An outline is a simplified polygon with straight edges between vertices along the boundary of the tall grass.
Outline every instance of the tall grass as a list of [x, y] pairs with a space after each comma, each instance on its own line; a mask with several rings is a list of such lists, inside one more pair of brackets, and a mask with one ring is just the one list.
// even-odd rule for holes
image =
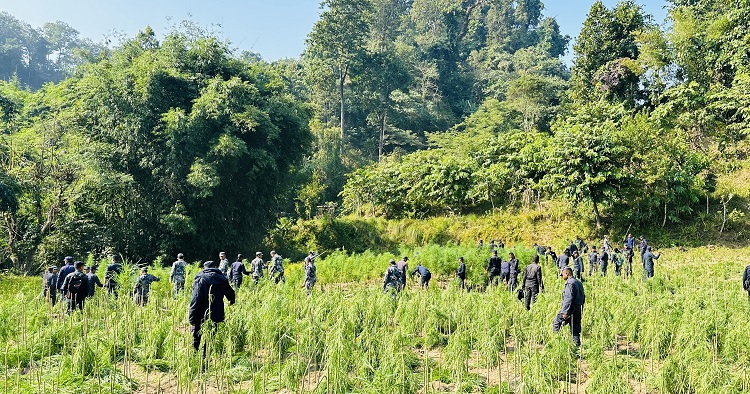
[[[584, 312], [582, 349], [572, 347], [569, 331], [554, 334], [549, 326], [558, 309], [563, 284], [552, 264], [542, 263], [546, 290], [528, 312], [503, 286], [484, 288], [487, 250], [461, 246], [405, 248], [388, 253], [333, 253], [318, 261], [319, 283], [309, 297], [301, 287], [302, 271], [299, 262], [287, 265], [287, 284], [275, 285], [266, 280], [255, 286], [248, 280], [237, 293], [238, 303], [227, 308], [227, 319], [214, 334], [207, 336], [207, 357], [194, 353], [186, 317], [190, 290], [173, 297], [167, 269], [151, 270], [164, 280], [153, 284], [149, 305], [137, 307], [127, 295], [137, 274], [129, 265], [121, 278], [120, 298], [114, 299], [98, 289], [83, 313], [65, 315], [62, 304], [52, 307], [41, 298], [38, 278], [2, 277], [0, 288], [0, 391], [16, 393], [126, 393], [167, 388], [179, 392], [273, 393], [278, 391], [343, 393], [348, 392], [376, 393], [455, 392], [519, 393], [746, 392], [750, 389], [750, 308], [738, 282], [750, 249], [702, 248], [685, 251], [670, 248], [657, 263], [655, 278], [645, 283], [640, 277], [640, 264], [636, 260], [636, 277], [628, 280], [618, 277], [585, 277], [587, 303]], [[409, 255], [410, 265], [425, 264], [434, 274], [430, 289], [421, 290], [413, 278], [395, 299], [381, 291], [380, 284], [388, 259]], [[459, 255], [466, 259], [472, 291], [463, 291], [456, 286], [454, 274]], [[520, 244], [513, 249], [524, 266], [534, 252]], [[198, 270], [192, 265], [188, 279]], [[505, 259], [510, 248], [499, 252]]]

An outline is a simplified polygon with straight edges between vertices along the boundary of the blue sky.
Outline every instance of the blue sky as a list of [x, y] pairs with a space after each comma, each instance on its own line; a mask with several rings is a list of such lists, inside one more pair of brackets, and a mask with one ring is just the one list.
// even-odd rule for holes
[[[160, 35], [169, 30], [169, 26], [189, 18], [200, 26], [211, 28], [220, 35], [230, 40], [237, 49], [258, 52], [266, 60], [273, 61], [281, 58], [298, 57], [304, 48], [305, 39], [318, 17], [320, 0], [220, 0], [214, 1], [200, 0], [0, 0], [0, 10], [7, 12], [35, 27], [39, 27], [46, 22], [59, 20], [65, 22], [80, 32], [82, 36], [100, 42], [106, 37], [116, 37], [115, 31], [130, 37], [149, 25]], [[544, 15], [556, 17], [563, 33], [575, 38], [579, 31], [593, 0], [547, 0], [545, 4]], [[637, 1], [646, 11], [654, 16], [657, 23], [662, 23], [666, 15], [666, 0], [651, 1]], [[612, 7], [617, 0], [604, 0], [605, 6]], [[570, 53], [565, 59], [570, 62]]]

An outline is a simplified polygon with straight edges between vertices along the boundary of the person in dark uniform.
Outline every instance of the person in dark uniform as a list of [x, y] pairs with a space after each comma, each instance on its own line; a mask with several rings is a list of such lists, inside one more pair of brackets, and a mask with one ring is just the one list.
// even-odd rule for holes
[[86, 267], [86, 274], [88, 278], [89, 283], [87, 296], [90, 298], [94, 296], [96, 287], [103, 287], [103, 285], [99, 278], [97, 274], [96, 275], [97, 268], [96, 266]]
[[243, 275], [249, 275], [251, 274], [246, 268], [242, 260], [242, 255], [238, 253], [237, 259], [231, 266], [229, 271], [231, 279], [232, 285], [237, 289], [239, 289], [242, 283], [243, 279]]
[[431, 278], [431, 272], [425, 267], [418, 263], [414, 270], [410, 271], [412, 276], [418, 273], [420, 277], [420, 288], [429, 288], [429, 282]]
[[497, 286], [498, 282], [498, 276], [502, 281], [501, 272], [501, 264], [502, 264], [501, 260], [497, 255], [497, 251], [494, 251], [492, 256], [488, 261], [487, 270], [489, 278], [488, 281], [488, 286], [491, 285]]
[[654, 260], [660, 258], [661, 254], [655, 255], [652, 251], [651, 246], [646, 246], [646, 251], [643, 255], [644, 271], [644, 281], [654, 276]]
[[62, 288], [65, 278], [70, 274], [76, 271], [74, 264], [74, 260], [72, 256], [66, 256], [64, 259], [64, 265], [60, 269], [58, 275], [58, 282], [57, 280], [58, 291], [61, 295], [61, 296], [65, 297], [66, 293], [64, 292]]
[[[209, 331], [214, 332], [217, 324], [223, 322], [225, 318], [224, 297], [232, 306], [235, 302], [235, 292], [230, 285], [226, 277], [218, 268], [218, 263], [211, 261], [204, 262], [204, 269], [196, 274], [193, 283], [191, 300], [189, 306], [189, 323], [191, 324], [193, 333], [193, 347], [197, 352], [200, 348], [201, 340], [203, 333]], [[204, 345], [204, 356], [206, 350]]]
[[65, 296], [67, 301], [67, 313], [69, 314], [78, 309], [83, 311], [84, 304], [88, 291], [88, 278], [83, 271], [84, 264], [81, 260], [74, 263], [75, 271], [69, 274], [64, 278], [62, 286], [62, 292]]
[[648, 246], [647, 240], [642, 235], [639, 237], [640, 241], [638, 247], [641, 259], [645, 271], [645, 265], [644, 256], [647, 250]]
[[54, 306], [57, 300], [57, 293], [58, 287], [57, 278], [58, 278], [56, 266], [50, 266], [44, 274], [42, 282], [43, 290], [42, 294], [44, 298]]
[[509, 255], [509, 261], [508, 259], [509, 267], [509, 283], [508, 283], [510, 291], [514, 291], [517, 288], [519, 269], [519, 264], [518, 260], [512, 252]]
[[391, 259], [389, 262], [389, 266], [386, 271], [384, 276], [383, 287], [383, 291], [386, 292], [390, 291], [394, 294], [398, 292], [402, 289], [402, 285], [401, 280], [402, 280], [401, 271], [397, 266], [395, 260]]
[[160, 281], [160, 278], [148, 273], [148, 267], [143, 266], [140, 270], [140, 274], [135, 283], [132, 293], [135, 304], [140, 306], [144, 306], [148, 303], [151, 285], [153, 282]]
[[572, 266], [574, 276], [575, 278], [580, 280], [582, 279], [583, 265], [583, 261], [578, 251], [577, 251], [573, 253], [573, 268]]
[[539, 264], [539, 256], [534, 254], [531, 264], [527, 265], [523, 276], [524, 296], [525, 309], [530, 310], [531, 303], [536, 301], [537, 296], [540, 291], [544, 291], [544, 284], [543, 284], [541, 267]]
[[584, 254], [587, 252], [588, 248], [587, 244], [582, 240], [580, 236], [576, 236], [576, 238], [573, 242], [579, 252], [579, 255]]
[[547, 246], [546, 252], [545, 255], [545, 260], [547, 263], [551, 259], [553, 263], [557, 264], [557, 255], [552, 249], [550, 246]]
[[748, 300], [750, 303], [750, 265], [748, 265], [745, 269], [743, 276], [743, 289], [748, 292]]
[[591, 251], [588, 255], [589, 266], [589, 270], [588, 275], [591, 276], [594, 272], [598, 272], [599, 268], [599, 255], [598, 255], [596, 246], [592, 246], [592, 250]]
[[464, 262], [464, 258], [463, 257], [459, 257], [459, 265], [457, 270], [456, 275], [460, 282], [460, 288], [465, 290], [466, 288], [465, 282], [466, 274], [466, 266]]
[[628, 278], [632, 277], [633, 273], [633, 267], [632, 265], [634, 254], [633, 248], [626, 243], [624, 246], [624, 250], [623, 252], [626, 263], [625, 264], [625, 277]]
[[562, 296], [561, 308], [554, 320], [552, 326], [554, 331], [557, 332], [566, 324], [570, 324], [574, 344], [579, 348], [581, 344], [580, 336], [583, 305], [585, 304], [585, 297], [583, 285], [580, 281], [574, 278], [571, 268], [566, 268], [563, 272], [562, 277], [565, 281], [565, 285]]
[[502, 261], [500, 265], [500, 280], [503, 284], [507, 286], [510, 282], [510, 261], [506, 260], [507, 261]]
[[606, 248], [601, 248], [601, 253], [599, 257], [599, 261], [601, 270], [601, 275], [606, 277], [609, 262], [610, 254], [609, 250]]
[[106, 267], [105, 274], [105, 281], [104, 286], [107, 290], [108, 294], [112, 294], [116, 299], [118, 295], [117, 291], [119, 287], [117, 280], [117, 276], [122, 273], [123, 267], [120, 261], [120, 257], [117, 255], [111, 255], [111, 263]]
[[[558, 275], [561, 275], [563, 269], [569, 266], [570, 264], [570, 257], [571, 252], [569, 249], [565, 249], [561, 255], [557, 258]], [[577, 248], [576, 251], [574, 252], [577, 252]]]

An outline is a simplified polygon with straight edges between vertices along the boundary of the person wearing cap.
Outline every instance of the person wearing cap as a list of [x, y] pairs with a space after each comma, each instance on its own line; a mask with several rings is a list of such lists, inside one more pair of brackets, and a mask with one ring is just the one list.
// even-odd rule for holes
[[558, 332], [565, 324], [570, 324], [574, 345], [580, 347], [581, 343], [580, 336], [583, 305], [585, 304], [585, 295], [583, 286], [581, 282], [573, 277], [572, 270], [568, 267], [562, 271], [562, 277], [565, 282], [562, 298], [561, 307], [553, 322], [552, 326], [554, 332]]
[[[200, 346], [202, 335], [206, 332], [215, 332], [216, 324], [223, 322], [225, 318], [224, 297], [231, 305], [235, 303], [235, 292], [230, 285], [225, 275], [217, 268], [217, 264], [211, 260], [204, 263], [204, 269], [196, 274], [192, 287], [192, 294], [188, 314], [189, 322], [192, 326], [193, 338], [193, 346], [196, 351], [200, 350]], [[206, 349], [204, 345], [204, 356]]]
[[57, 272], [57, 266], [48, 266], [47, 271], [43, 274], [42, 283], [43, 291], [42, 293], [44, 298], [54, 306], [57, 300], [57, 290], [58, 286], [57, 281], [58, 276], [56, 270]]
[[460, 288], [464, 290], [466, 289], [465, 281], [466, 277], [466, 267], [463, 256], [458, 258], [459, 265], [456, 272], [456, 277], [459, 279], [460, 283]]
[[280, 281], [285, 282], [283, 262], [282, 256], [278, 254], [273, 250], [270, 252], [271, 258], [271, 263], [269, 271], [269, 279], [273, 279], [277, 285]]
[[260, 279], [264, 277], [263, 268], [264, 270], [263, 254], [260, 252], [256, 252], [256, 257], [251, 262], [251, 272], [253, 279], [255, 285], [257, 285]]
[[646, 246], [646, 250], [643, 255], [644, 273], [644, 281], [654, 276], [654, 260], [659, 259], [662, 254], [655, 255], [652, 251], [651, 246]]
[[389, 262], [389, 266], [386, 271], [384, 277], [383, 287], [383, 291], [386, 292], [390, 291], [395, 293], [400, 291], [402, 288], [402, 271], [398, 267], [395, 260], [391, 259]]
[[226, 252], [220, 252], [219, 255], [220, 262], [218, 268], [225, 276], [229, 277], [229, 270], [231, 265], [229, 261], [226, 256]]
[[419, 274], [420, 278], [420, 288], [429, 288], [429, 282], [431, 278], [431, 272], [425, 267], [418, 263], [414, 270], [411, 271], [411, 275]]
[[599, 254], [598, 254], [596, 246], [592, 246], [591, 252], [588, 255], [589, 267], [588, 276], [592, 276], [593, 272], [598, 272], [599, 268]]
[[92, 298], [95, 294], [95, 289], [98, 285], [98, 287], [103, 287], [103, 285], [96, 273], [97, 267], [95, 266], [86, 267], [86, 273], [89, 283], [87, 297]]
[[104, 286], [107, 290], [108, 294], [112, 294], [115, 298], [119, 297], [117, 291], [119, 287], [119, 283], [117, 281], [117, 276], [121, 274], [123, 270], [123, 266], [120, 262], [120, 256], [116, 255], [111, 255], [111, 263], [106, 267], [105, 274], [105, 281]]
[[74, 260], [72, 256], [66, 256], [64, 259], [64, 266], [59, 270], [58, 278], [62, 278], [62, 280], [58, 280], [58, 284], [57, 282], [59, 292], [63, 295], [65, 295], [65, 292], [63, 292], [62, 288], [64, 280], [67, 276], [75, 271]]
[[229, 275], [232, 285], [237, 289], [239, 289], [242, 283], [243, 279], [243, 275], [250, 275], [250, 272], [246, 270], [246, 268], [243, 262], [243, 256], [240, 254], [238, 254], [236, 262], [231, 265]]
[[148, 267], [142, 267], [140, 270], [140, 274], [135, 283], [133, 290], [133, 298], [135, 303], [140, 306], [145, 306], [148, 302], [151, 283], [161, 280], [157, 277], [148, 273]]
[[314, 261], [314, 259], [307, 256], [304, 260], [305, 280], [302, 287], [306, 289], [308, 296], [311, 292], [313, 287], [317, 281], [316, 268]]
[[[578, 251], [577, 247], [574, 251], [567, 248], [566, 248], [561, 255], [559, 255], [556, 262], [558, 269], [558, 275], [561, 275], [562, 271], [564, 268], [569, 266], [570, 264], [570, 256], [573, 251], [577, 252]], [[572, 242], [571, 245], [573, 245]]]
[[406, 283], [408, 267], [408, 258], [407, 256], [403, 256], [403, 258], [396, 264], [401, 274], [401, 279], [400, 283], [401, 289], [403, 289]]
[[173, 289], [175, 296], [184, 289], [187, 262], [184, 259], [183, 253], [177, 253], [177, 260], [173, 262], [169, 278], [170, 282], [173, 283]]
[[645, 265], [644, 256], [647, 250], [648, 244], [647, 240], [645, 239], [643, 235], [639, 236], [640, 242], [638, 246], [638, 247], [641, 259], [645, 271]]
[[86, 297], [88, 293], [88, 279], [86, 275], [83, 271], [84, 264], [81, 260], [74, 263], [74, 271], [65, 276], [62, 287], [62, 294], [65, 294], [65, 298], [67, 302], [67, 313], [69, 314], [78, 309], [83, 311], [84, 303]]

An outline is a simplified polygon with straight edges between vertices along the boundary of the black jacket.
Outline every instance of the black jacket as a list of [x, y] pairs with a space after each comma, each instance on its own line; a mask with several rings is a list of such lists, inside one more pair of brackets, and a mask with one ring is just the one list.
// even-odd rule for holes
[[[192, 291], [192, 296], [189, 308], [189, 321], [191, 325], [197, 325], [208, 318], [215, 322], [223, 322], [225, 319], [224, 304], [223, 299], [225, 296], [231, 305], [235, 303], [235, 292], [231, 287], [225, 275], [217, 268], [207, 268], [195, 275]], [[206, 316], [209, 309], [210, 311], [210, 316]], [[210, 298], [213, 302], [208, 302]]]

